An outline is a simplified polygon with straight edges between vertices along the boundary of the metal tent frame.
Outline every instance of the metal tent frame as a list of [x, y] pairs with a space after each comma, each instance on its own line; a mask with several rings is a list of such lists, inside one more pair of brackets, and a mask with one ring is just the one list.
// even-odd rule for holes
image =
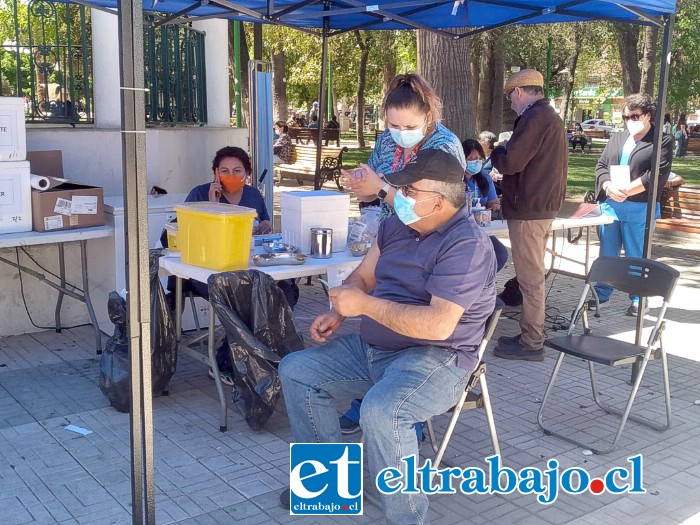
[[[348, 31], [392, 29], [424, 29], [452, 39], [459, 39], [507, 25], [602, 20], [660, 27], [664, 31], [655, 127], [652, 180], [658, 180], [658, 165], [661, 153], [662, 115], [666, 97], [675, 6], [675, 0], [374, 0], [190, 0], [67, 0], [119, 15], [122, 118], [122, 140], [125, 219], [130, 347], [132, 382], [131, 431], [132, 466], [132, 520], [134, 524], [155, 523], [155, 504], [150, 363], [150, 316], [149, 307], [145, 141], [143, 85], [143, 11], [157, 11], [168, 15], [157, 24], [176, 23], [185, 16], [190, 20], [221, 18], [282, 25], [320, 36], [323, 41], [319, 107], [324, 108], [328, 38]], [[658, 191], [655, 183], [650, 192], [643, 257], [650, 258], [654, 206]], [[317, 146], [320, 151], [323, 126], [321, 110]], [[473, 28], [463, 33], [450, 33], [445, 28]], [[636, 337], [641, 338], [643, 318], [639, 316]]]

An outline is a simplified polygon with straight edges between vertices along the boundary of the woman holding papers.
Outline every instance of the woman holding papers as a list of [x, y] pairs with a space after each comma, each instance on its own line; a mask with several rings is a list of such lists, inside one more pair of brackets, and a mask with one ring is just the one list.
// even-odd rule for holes
[[[596, 169], [596, 189], [602, 212], [615, 218], [613, 224], [601, 226], [601, 256], [619, 256], [622, 246], [627, 257], [642, 257], [649, 187], [651, 183], [654, 130], [653, 120], [656, 108], [654, 101], [648, 94], [639, 93], [626, 97], [623, 115], [627, 130], [612, 135], [599, 160]], [[673, 154], [673, 136], [663, 133], [657, 188], [656, 218], [660, 217], [660, 204], [661, 192], [669, 176]], [[607, 302], [614, 289], [608, 285], [597, 283], [595, 289], [600, 303]], [[633, 316], [638, 315], [638, 297], [630, 295], [631, 303], [626, 315]], [[595, 301], [591, 300], [588, 308], [595, 308]]]

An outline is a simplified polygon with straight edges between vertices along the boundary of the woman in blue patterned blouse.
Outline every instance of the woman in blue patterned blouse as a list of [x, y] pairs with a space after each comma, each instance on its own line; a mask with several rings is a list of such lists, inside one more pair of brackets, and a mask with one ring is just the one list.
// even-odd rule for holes
[[379, 196], [386, 211], [390, 214], [396, 189], [387, 184], [382, 175], [393, 173], [402, 169], [404, 165], [415, 157], [420, 150], [430, 148], [443, 150], [454, 155], [466, 167], [462, 145], [456, 135], [440, 123], [442, 103], [432, 87], [422, 77], [415, 73], [400, 74], [392, 81], [384, 98], [381, 110], [381, 117], [385, 120], [387, 128], [378, 138], [367, 164], [361, 164], [359, 169], [349, 172], [344, 171], [350, 188], [362, 202], [372, 201]]

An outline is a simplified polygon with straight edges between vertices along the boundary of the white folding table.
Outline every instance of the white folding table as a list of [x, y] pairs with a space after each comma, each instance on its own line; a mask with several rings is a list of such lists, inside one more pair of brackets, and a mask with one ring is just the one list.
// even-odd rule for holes
[[[550, 229], [552, 246], [547, 250], [551, 257], [551, 262], [550, 267], [547, 272], [547, 277], [552, 273], [557, 273], [577, 278], [585, 278], [588, 272], [590, 265], [590, 253], [591, 229], [602, 225], [611, 224], [614, 219], [610, 216], [602, 215], [597, 217], [575, 218], [554, 218]], [[583, 261], [572, 259], [557, 253], [556, 247], [557, 239], [564, 236], [569, 230], [575, 228], [585, 228], [585, 253]], [[563, 270], [559, 268], [555, 268], [555, 261], [557, 257], [582, 265], [585, 268], [583, 274]], [[494, 220], [484, 230], [490, 235], [503, 232], [508, 233], [507, 220]]]
[[[27, 273], [55, 289], [59, 292], [55, 308], [55, 315], [56, 331], [61, 332], [61, 308], [64, 295], [85, 303], [92, 324], [95, 331], [97, 355], [102, 353], [101, 334], [89, 294], [87, 254], [87, 240], [113, 236], [113, 228], [106, 226], [93, 227], [59, 231], [10, 233], [0, 235], [0, 248], [13, 248], [18, 249], [22, 247], [50, 244], [57, 244], [58, 251], [59, 275], [50, 275], [59, 281], [53, 281], [43, 273], [21, 263], [19, 257], [16, 262], [0, 255], [0, 261]], [[83, 286], [82, 291], [66, 284], [65, 272], [64, 243], [79, 242], [81, 253], [81, 266]]]
[[[178, 349], [187, 355], [211, 367], [214, 372], [214, 377], [221, 405], [220, 428], [222, 432], [227, 430], [227, 405], [226, 398], [220, 378], [215, 352], [215, 316], [214, 309], [210, 307], [209, 312], [208, 345], [208, 357], [187, 346], [180, 344], [181, 336], [182, 279], [192, 279], [206, 284], [209, 276], [220, 272], [214, 270], [193, 266], [182, 262], [179, 253], [171, 253], [160, 258], [160, 267], [165, 273], [176, 276], [176, 329], [178, 340]], [[316, 259], [309, 257], [303, 265], [286, 265], [259, 267], [254, 265], [251, 256], [248, 269], [254, 269], [266, 273], [276, 280], [306, 277], [317, 275], [324, 275], [330, 287], [339, 285], [350, 272], [360, 264], [362, 257], [353, 257], [348, 249], [342, 252], [334, 252], [332, 258], [324, 259]], [[261, 246], [256, 248], [253, 254], [259, 254], [263, 253]]]

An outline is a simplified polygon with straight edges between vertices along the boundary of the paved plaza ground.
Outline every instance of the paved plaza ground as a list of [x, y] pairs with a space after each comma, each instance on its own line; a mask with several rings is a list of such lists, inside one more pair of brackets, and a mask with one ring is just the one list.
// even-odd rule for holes
[[[653, 255], [684, 272], [668, 313], [664, 345], [668, 348], [673, 409], [673, 428], [661, 434], [630, 421], [617, 450], [606, 456], [585, 455], [583, 449], [542, 433], [535, 418], [556, 354], [548, 348], [544, 362], [503, 361], [487, 350], [488, 380], [504, 463], [513, 468], [544, 467], [548, 458], [557, 458], [563, 467], [581, 466], [597, 477], [613, 467], [626, 466], [626, 457], [643, 454], [644, 495], [561, 495], [553, 505], [540, 505], [532, 495], [443, 495], [431, 497], [430, 518], [433, 525], [465, 523], [543, 524], [657, 524], [700, 523], [700, 254], [699, 239], [658, 239]], [[123, 524], [131, 522], [129, 415], [116, 412], [98, 389], [99, 359], [94, 353], [93, 329], [87, 326], [56, 333], [50, 331], [0, 338], [0, 524]], [[371, 479], [365, 477], [365, 516], [338, 518], [291, 516], [278, 505], [278, 494], [288, 483], [288, 444], [292, 439], [282, 399], [264, 431], [252, 432], [234, 408], [229, 408], [229, 431], [218, 432], [219, 407], [214, 382], [207, 377], [207, 367], [182, 355], [168, 396], [153, 399], [157, 522], [161, 524], [267, 524], [384, 523]], [[600, 412], [590, 398], [587, 372], [582, 363], [571, 360], [565, 370], [549, 421], [595, 441], [613, 430], [615, 419]], [[455, 465], [485, 467], [484, 460], [492, 451], [484, 416], [480, 410], [463, 414], [446, 457]], [[559, 275], [547, 280], [548, 336], [562, 335], [555, 327], [572, 311], [581, 289], [581, 281]], [[601, 318], [591, 317], [594, 333], [633, 338], [634, 320], [624, 316], [629, 300], [619, 293], [603, 308]], [[662, 419], [660, 364], [651, 362], [634, 410]], [[295, 313], [305, 330], [315, 315], [329, 306], [317, 279], [309, 286], [300, 283], [302, 295]], [[607, 394], [625, 394], [629, 369], [602, 371], [600, 390]], [[519, 308], [507, 309], [495, 336], [517, 334]], [[499, 288], [514, 274], [510, 262], [498, 276]], [[64, 428], [70, 424], [93, 431], [85, 437]], [[356, 330], [359, 322], [348, 319], [343, 330]], [[581, 245], [568, 245], [568, 252], [581, 252]], [[646, 320], [650, 326], [657, 309], [652, 308]], [[440, 416], [436, 426], [443, 427], [448, 418]]]

